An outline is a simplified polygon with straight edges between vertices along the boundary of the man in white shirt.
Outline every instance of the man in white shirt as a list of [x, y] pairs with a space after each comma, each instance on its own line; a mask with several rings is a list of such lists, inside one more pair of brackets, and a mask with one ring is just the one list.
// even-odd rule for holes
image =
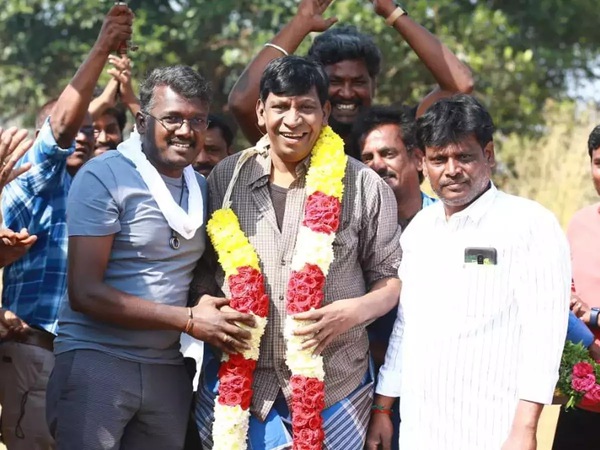
[[400, 238], [404, 254], [399, 271], [402, 284], [399, 313], [380, 374], [373, 409], [378, 431], [367, 444], [367, 449], [389, 448], [390, 434], [389, 408], [395, 397], [401, 397], [400, 448], [412, 450], [500, 450], [535, 450], [537, 424], [543, 405], [551, 403], [567, 327], [570, 281], [570, 260], [566, 240], [554, 216], [537, 203], [498, 191], [490, 179], [494, 164], [493, 123], [489, 113], [471, 96], [457, 95], [435, 103], [418, 121], [417, 136], [425, 155], [424, 171], [441, 202], [419, 212]]

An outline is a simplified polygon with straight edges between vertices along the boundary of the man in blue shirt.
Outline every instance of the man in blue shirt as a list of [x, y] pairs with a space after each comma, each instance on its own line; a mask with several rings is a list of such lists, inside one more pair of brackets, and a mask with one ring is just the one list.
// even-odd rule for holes
[[73, 177], [91, 155], [94, 147], [94, 130], [87, 110], [93, 91], [110, 53], [131, 36], [132, 12], [125, 6], [114, 6], [107, 15], [97, 40], [87, 58], [56, 102], [51, 102], [42, 108], [37, 125], [41, 125], [35, 143], [18, 164], [32, 164], [30, 170], [5, 188], [1, 204], [5, 227], [15, 231], [25, 228], [38, 239], [28, 253], [4, 269], [2, 305], [29, 325], [31, 331], [24, 340], [4, 342], [0, 345], [0, 402], [2, 406], [2, 434], [8, 449], [48, 449], [54, 446], [45, 421], [46, 383], [54, 365], [53, 340], [56, 332], [59, 307], [66, 294], [67, 258], [66, 202]]
[[[355, 148], [351, 149], [353, 154], [360, 155], [363, 162], [377, 172], [393, 190], [397, 202], [398, 222], [404, 230], [415, 215], [423, 208], [437, 201], [420, 190], [420, 185], [424, 178], [422, 172], [423, 152], [417, 144], [415, 110], [407, 107], [374, 106], [362, 114], [354, 124], [351, 143]], [[378, 319], [369, 326], [370, 350], [377, 370], [383, 364], [389, 340], [398, 313], [395, 307], [390, 312]], [[374, 414], [371, 420], [389, 420], [385, 417], [391, 416], [394, 433], [392, 448], [397, 449], [398, 444], [399, 416], [397, 401], [391, 412], [387, 409], [378, 410], [379, 414]], [[368, 434], [367, 443], [376, 438]]]

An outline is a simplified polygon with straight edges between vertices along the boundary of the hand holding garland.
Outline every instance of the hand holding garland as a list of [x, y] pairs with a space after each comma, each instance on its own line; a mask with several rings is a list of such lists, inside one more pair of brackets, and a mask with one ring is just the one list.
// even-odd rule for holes
[[221, 298], [205, 295], [200, 298], [199, 304], [192, 308], [193, 316], [193, 325], [188, 333], [193, 337], [203, 341], [227, 353], [233, 354], [240, 353], [250, 348], [247, 342], [251, 337], [251, 333], [239, 327], [236, 323], [240, 323], [252, 328], [256, 327], [255, 319], [251, 314], [241, 313], [234, 310], [228, 307], [230, 300], [225, 298]]
[[294, 319], [313, 321], [315, 322], [295, 331], [296, 336], [306, 336], [306, 340], [303, 345], [303, 349], [315, 347], [313, 355], [320, 355], [330, 342], [353, 327], [373, 320], [384, 315], [398, 304], [400, 289], [400, 280], [392, 278], [384, 278], [376, 282], [368, 293], [358, 298], [338, 300], [318, 309], [294, 315]]

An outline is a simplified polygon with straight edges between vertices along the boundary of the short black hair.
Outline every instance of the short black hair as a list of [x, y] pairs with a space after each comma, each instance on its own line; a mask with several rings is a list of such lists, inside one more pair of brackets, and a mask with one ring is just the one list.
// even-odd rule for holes
[[53, 109], [59, 98], [53, 98], [42, 105], [39, 110], [36, 116], [35, 126], [39, 131], [43, 125], [47, 117], [51, 115]]
[[264, 103], [270, 93], [280, 96], [291, 96], [307, 94], [315, 86], [321, 105], [324, 105], [328, 99], [329, 80], [327, 75], [322, 66], [318, 63], [305, 57], [291, 55], [272, 60], [267, 66], [264, 71], [260, 81], [260, 98]]
[[140, 107], [142, 111], [149, 112], [153, 107], [153, 96], [155, 88], [159, 86], [167, 86], [178, 94], [187, 99], [197, 98], [206, 103], [210, 103], [212, 95], [212, 90], [209, 82], [201, 75], [191, 67], [182, 65], [171, 66], [156, 68], [149, 73], [140, 85]]
[[600, 148], [600, 125], [597, 125], [592, 131], [589, 136], [588, 141], [588, 151], [590, 158], [592, 158], [593, 152], [599, 148]]
[[471, 95], [463, 94], [457, 94], [450, 97], [441, 99], [432, 105], [417, 121], [417, 137], [418, 145], [423, 149], [427, 148], [444, 147], [450, 144], [456, 144], [473, 134], [482, 149], [489, 143], [493, 141], [493, 134], [495, 129], [492, 118], [484, 106]]
[[[375, 105], [363, 112], [354, 123], [351, 136], [350, 151], [350, 155], [360, 160], [365, 141], [368, 135], [374, 130], [385, 125], [394, 125], [398, 127], [400, 131], [402, 141], [408, 153], [419, 147], [416, 135], [416, 122], [415, 109], [411, 107], [403, 105], [397, 106], [389, 106]], [[424, 178], [422, 172], [419, 172], [419, 181], [422, 182]]]
[[316, 37], [308, 52], [308, 56], [325, 66], [331, 65], [346, 60], [363, 60], [372, 79], [374, 79], [379, 75], [381, 68], [382, 54], [372, 37], [358, 31], [357, 28], [351, 25], [347, 25], [332, 28], [322, 33]]
[[210, 113], [208, 117], [209, 122], [208, 129], [212, 129], [215, 128], [220, 130], [224, 140], [228, 148], [232, 146], [235, 136], [235, 132], [226, 120], [226, 119], [219, 115]]

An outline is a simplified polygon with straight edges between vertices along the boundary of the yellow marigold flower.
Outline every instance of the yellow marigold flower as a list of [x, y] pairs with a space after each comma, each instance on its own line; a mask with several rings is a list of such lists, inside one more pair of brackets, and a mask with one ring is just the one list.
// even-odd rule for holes
[[259, 260], [255, 250], [241, 229], [237, 216], [231, 209], [220, 209], [214, 212], [207, 225], [207, 232], [218, 256], [218, 259], [225, 273], [226, 277], [237, 274], [237, 267], [249, 266], [259, 270]]
[[307, 192], [307, 196], [317, 191], [337, 198], [341, 200], [343, 193], [343, 179], [346, 169], [347, 157], [344, 152], [344, 141], [328, 126], [323, 129], [312, 151], [310, 167], [308, 171], [306, 180]]

